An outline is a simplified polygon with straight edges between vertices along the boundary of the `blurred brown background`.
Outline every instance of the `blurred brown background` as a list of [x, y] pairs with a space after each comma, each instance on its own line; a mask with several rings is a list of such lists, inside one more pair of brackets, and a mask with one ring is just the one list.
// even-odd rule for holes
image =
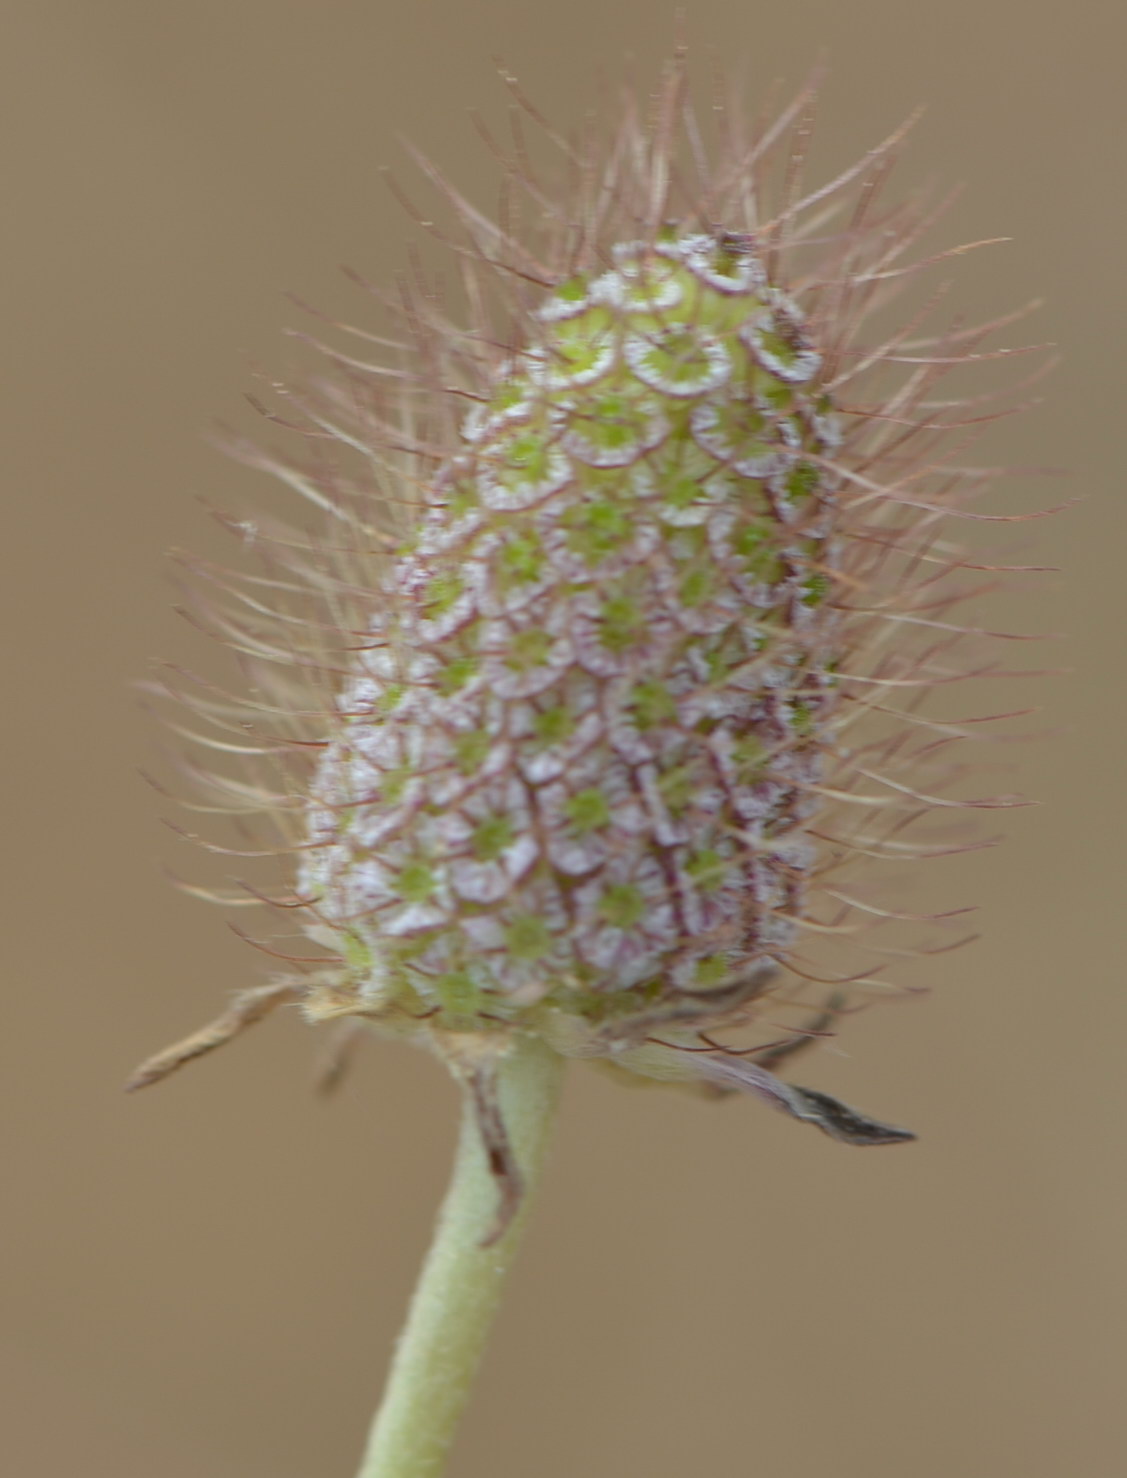
[[[395, 132], [419, 142], [489, 206], [493, 176], [465, 109], [504, 106], [489, 57], [500, 50], [553, 120], [576, 123], [597, 65], [616, 75], [630, 50], [645, 77], [673, 38], [672, 8], [639, 0], [415, 0], [198, 0], [192, 6], [59, 0], [9, 13], [5, 55], [4, 490], [6, 969], [0, 1462], [18, 1478], [346, 1478], [351, 1473], [446, 1170], [456, 1101], [436, 1067], [406, 1049], [374, 1042], [342, 1097], [326, 1106], [308, 1092], [314, 1037], [282, 1017], [149, 1095], [127, 1100], [117, 1084], [140, 1057], [208, 1017], [233, 989], [263, 978], [263, 962], [229, 933], [220, 914], [171, 891], [159, 869], [192, 861], [158, 823], [161, 804], [137, 777], [154, 740], [128, 689], [152, 656], [209, 660], [176, 620], [162, 555], [171, 544], [218, 551], [221, 539], [192, 498], [281, 497], [209, 450], [197, 433], [216, 417], [240, 418], [253, 363], [284, 373], [294, 360], [286, 290], [362, 322], [370, 307], [336, 272], [339, 261], [388, 282], [414, 232], [376, 174], [386, 161], [410, 179]], [[973, 314], [1049, 298], [1026, 337], [1059, 339], [1066, 355], [1048, 405], [996, 435], [1002, 460], [1065, 465], [1086, 506], [1038, 529], [1036, 553], [1069, 574], [1041, 579], [1017, 620], [1072, 633], [1045, 655], [1076, 672], [1040, 685], [1056, 734], [1006, 755], [1043, 807], [1007, 816], [1008, 846], [962, 862], [956, 893], [983, 906], [984, 942], [926, 966], [930, 998], [866, 1015], [799, 1076], [922, 1133], [917, 1146], [862, 1155], [745, 1102], [709, 1106], [674, 1094], [626, 1092], [584, 1069], [574, 1071], [547, 1187], [452, 1468], [452, 1478], [682, 1478], [709, 1472], [800, 1478], [1110, 1478], [1124, 1472], [1124, 1300], [1123, 681], [1123, 55], [1127, 26], [1111, 2], [808, 0], [772, 5], [699, 0], [688, 38], [746, 63], [749, 89], [801, 79], [821, 47], [831, 56], [820, 145], [829, 164], [847, 163], [922, 101], [930, 105], [899, 176], [967, 182], [943, 232], [945, 242], [1008, 233], [1016, 242], [965, 262], [956, 298]], [[1003, 489], [1016, 508], [1062, 495], [1052, 483]]]

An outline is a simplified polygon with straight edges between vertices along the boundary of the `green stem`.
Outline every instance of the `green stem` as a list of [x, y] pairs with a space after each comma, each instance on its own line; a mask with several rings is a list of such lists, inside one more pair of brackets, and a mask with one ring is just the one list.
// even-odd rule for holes
[[499, 1191], [488, 1165], [470, 1095], [464, 1093], [462, 1124], [453, 1175], [395, 1353], [381, 1405], [376, 1413], [358, 1478], [438, 1478], [500, 1302], [504, 1278], [516, 1251], [544, 1157], [565, 1061], [535, 1038], [519, 1039], [498, 1066], [499, 1096], [504, 1125], [523, 1176], [524, 1194], [519, 1210], [503, 1236], [491, 1246], [481, 1246], [495, 1222]]

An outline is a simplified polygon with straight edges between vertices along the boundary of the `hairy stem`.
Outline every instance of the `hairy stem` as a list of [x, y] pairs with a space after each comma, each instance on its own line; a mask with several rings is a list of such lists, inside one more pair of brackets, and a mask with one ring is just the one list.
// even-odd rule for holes
[[395, 1353], [383, 1399], [374, 1420], [358, 1478], [437, 1478], [444, 1468], [447, 1451], [466, 1401], [500, 1300], [504, 1278], [516, 1252], [544, 1156], [562, 1078], [563, 1059], [533, 1037], [519, 1040], [498, 1066], [500, 1113], [523, 1179], [524, 1195], [518, 1211], [502, 1236], [490, 1245], [482, 1245], [497, 1220], [498, 1184], [491, 1173], [471, 1094], [464, 1093], [462, 1122], [453, 1175]]

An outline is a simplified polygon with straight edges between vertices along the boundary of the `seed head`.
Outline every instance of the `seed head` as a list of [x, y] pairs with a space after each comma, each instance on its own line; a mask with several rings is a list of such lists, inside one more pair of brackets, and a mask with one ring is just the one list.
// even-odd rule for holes
[[[264, 568], [238, 586], [207, 566], [197, 571], [236, 600], [210, 616], [252, 669], [254, 699], [232, 702], [206, 689], [194, 706], [247, 743], [257, 779], [209, 778], [209, 790], [241, 811], [260, 810], [280, 829], [293, 896], [249, 895], [285, 911], [327, 955], [244, 998], [218, 1024], [144, 1066], [134, 1083], [149, 1082], [289, 998], [312, 1019], [362, 1019], [435, 1048], [463, 1072], [495, 1057], [518, 1032], [645, 1076], [749, 1089], [842, 1140], [870, 1144], [912, 1137], [768, 1071], [883, 988], [887, 958], [871, 927], [908, 921], [841, 876], [845, 868], [958, 849], [904, 838], [931, 808], [1007, 803], [965, 799], [949, 751], [968, 731], [929, 715], [931, 691], [990, 667], [959, 656], [972, 631], [949, 620], [973, 564], [949, 534], [987, 478], [949, 459], [982, 417], [934, 388], [996, 325], [921, 332], [928, 305], [891, 327], [884, 305], [916, 273], [907, 255], [930, 220], [921, 202], [885, 208], [879, 195], [902, 130], [833, 182], [804, 196], [800, 182], [811, 91], [767, 128], [748, 128], [727, 98], [710, 148], [675, 61], [647, 115], [627, 97], [612, 128], [571, 143], [548, 131], [571, 182], [559, 190], [541, 178], [516, 124], [499, 226], [485, 218], [423, 161], [458, 224], [443, 240], [462, 270], [462, 308], [448, 308], [420, 267], [392, 305], [407, 331], [393, 363], [370, 365], [327, 348], [333, 374], [287, 397], [314, 452], [310, 461], [234, 444], [240, 458], [279, 477], [323, 511], [319, 536], [238, 523]], [[537, 117], [510, 78], [520, 117]]]
[[315, 774], [300, 889], [319, 898], [325, 944], [352, 941], [357, 998], [366, 1010], [437, 1010], [479, 1030], [483, 1019], [555, 1032], [556, 1018], [578, 1018], [593, 1030], [675, 1006], [712, 1016], [714, 999], [754, 994], [794, 939], [814, 853], [804, 835], [836, 709], [833, 515], [838, 480], [824, 463], [839, 438], [797, 308], [768, 283], [751, 237], [666, 228], [653, 241], [614, 245], [608, 270], [578, 273], [542, 298], [539, 341], [496, 366], [488, 397], [467, 415], [458, 451], [423, 490], [416, 530], [400, 548], [355, 675], [341, 690], [340, 722]]

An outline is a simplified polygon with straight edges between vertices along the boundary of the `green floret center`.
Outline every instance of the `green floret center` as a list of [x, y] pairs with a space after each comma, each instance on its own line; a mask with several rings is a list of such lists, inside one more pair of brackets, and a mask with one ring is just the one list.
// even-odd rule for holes
[[534, 429], [528, 429], [511, 436], [505, 443], [505, 459], [500, 469], [499, 478], [502, 484], [509, 487], [529, 487], [545, 481], [548, 475], [550, 447], [541, 433]]
[[603, 645], [613, 652], [621, 652], [636, 644], [644, 629], [643, 613], [639, 605], [632, 597], [625, 595], [614, 595], [604, 601], [600, 615], [600, 639]]
[[758, 777], [765, 765], [768, 750], [761, 741], [753, 736], [749, 736], [737, 741], [733, 748], [732, 757], [740, 783], [746, 784]]
[[433, 983], [443, 1009], [451, 1015], [460, 1017], [476, 1015], [481, 1005], [481, 990], [466, 970], [458, 970], [442, 974]]
[[732, 547], [734, 552], [743, 559], [749, 572], [768, 582], [772, 583], [783, 576], [783, 564], [769, 539], [769, 528], [762, 522], [749, 522], [740, 527], [732, 537]]
[[703, 891], [711, 891], [719, 885], [727, 870], [727, 864], [714, 849], [702, 849], [689, 857], [685, 864], [685, 871]]
[[679, 593], [682, 604], [690, 608], [700, 604], [710, 593], [713, 583], [713, 575], [710, 570], [698, 567], [687, 574], [681, 582]]
[[684, 473], [670, 477], [662, 491], [663, 500], [672, 507], [680, 509], [690, 508], [707, 497], [706, 490], [696, 478]]
[[457, 520], [463, 517], [472, 509], [480, 506], [480, 499], [477, 488], [470, 482], [463, 482], [453, 488], [448, 498], [447, 506], [452, 519]]
[[794, 399], [791, 387], [781, 382], [771, 379], [765, 386], [761, 386], [759, 392], [773, 410], [779, 412], [787, 410], [792, 404]]
[[759, 523], [746, 523], [737, 530], [732, 540], [733, 549], [741, 558], [752, 559], [762, 552], [767, 535], [766, 527]]
[[793, 705], [791, 724], [793, 731], [801, 737], [808, 737], [814, 731], [814, 720], [812, 711], [809, 705], [801, 701], [795, 701]]
[[571, 512], [565, 521], [569, 524], [568, 547], [590, 564], [597, 563], [618, 548], [629, 536], [631, 524], [627, 510], [618, 504], [606, 500], [584, 506]]
[[512, 468], [524, 470], [543, 466], [546, 448], [543, 437], [534, 431], [528, 430], [517, 434], [508, 440], [506, 450], [506, 460]]
[[662, 335], [659, 341], [648, 347], [643, 357], [646, 365], [653, 375], [670, 384], [681, 385], [699, 380], [701, 376], [709, 367], [707, 358], [701, 350], [697, 338], [691, 332], [672, 330]]
[[600, 915], [611, 925], [618, 928], [629, 929], [639, 922], [645, 912], [645, 900], [639, 889], [631, 884], [617, 884], [605, 889], [599, 904]]
[[427, 587], [424, 599], [424, 614], [429, 619], [435, 619], [451, 609], [464, 589], [464, 583], [460, 575], [455, 571], [441, 571], [432, 577]]
[[555, 295], [567, 302], [577, 302], [583, 299], [587, 290], [586, 278], [581, 274], [557, 286], [555, 290]]
[[482, 861], [494, 861], [513, 843], [515, 835], [513, 826], [509, 816], [490, 816], [478, 824], [472, 835], [471, 846], [476, 858]]
[[471, 774], [479, 768], [489, 753], [492, 742], [490, 734], [484, 730], [475, 730], [458, 736], [453, 742], [453, 750], [456, 763], [463, 774]]
[[401, 701], [406, 691], [405, 685], [400, 683], [392, 683], [387, 686], [376, 702], [376, 711], [382, 714], [390, 713]]
[[784, 366], [793, 366], [798, 357], [798, 352], [794, 345], [789, 343], [776, 333], [770, 330], [761, 330], [759, 337], [764, 349]]
[[514, 534], [501, 549], [498, 556], [498, 568], [502, 582], [509, 585], [534, 583], [539, 577], [543, 568], [544, 558], [539, 540], [534, 533], [526, 534]]
[[599, 362], [604, 357], [606, 343], [605, 334], [595, 333], [588, 338], [559, 343], [553, 350], [553, 366], [564, 374], [580, 375], [595, 369]]
[[547, 925], [543, 919], [531, 914], [526, 914], [515, 918], [505, 931], [506, 942], [512, 959], [533, 962], [545, 956], [551, 949], [551, 936]]
[[397, 876], [395, 886], [397, 893], [408, 902], [419, 903], [427, 901], [437, 889], [437, 880], [433, 871], [427, 863], [417, 860], [406, 863], [400, 870]]
[[817, 488], [819, 477], [818, 467], [808, 462], [801, 462], [789, 472], [786, 484], [787, 493], [793, 498], [800, 499], [810, 496]]
[[515, 671], [527, 671], [545, 662], [552, 645], [552, 637], [544, 630], [530, 629], [513, 633], [506, 658], [506, 664]]
[[341, 938], [341, 951], [346, 968], [353, 977], [364, 977], [370, 972], [373, 962], [373, 952], [367, 943], [356, 932], [346, 931]]
[[450, 660], [438, 675], [437, 684], [443, 695], [450, 696], [457, 692], [475, 675], [478, 665], [477, 657], [463, 655]]
[[676, 718], [677, 710], [675, 701], [666, 684], [656, 680], [646, 680], [636, 684], [632, 691], [632, 704], [638, 728], [644, 731], [654, 728]]
[[620, 393], [598, 396], [579, 419], [583, 436], [594, 446], [609, 452], [619, 451], [637, 442], [645, 422], [644, 416], [633, 401]]
[[710, 264], [711, 270], [718, 275], [735, 278], [743, 264], [745, 252], [741, 244], [722, 239], [717, 242]]
[[820, 573], [813, 573], [803, 583], [803, 603], [812, 606], [819, 604], [825, 597], [831, 588], [831, 581], [827, 575]]
[[545, 744], [556, 744], [568, 738], [575, 728], [575, 719], [571, 712], [562, 704], [556, 704], [536, 714], [533, 723], [534, 732], [538, 740]]
[[706, 989], [719, 986], [724, 983], [730, 972], [729, 961], [723, 955], [713, 955], [701, 958], [697, 963], [695, 973], [695, 983], [700, 987]]
[[524, 382], [519, 380], [511, 379], [502, 383], [495, 392], [490, 403], [490, 409], [500, 413], [507, 411], [522, 403], [527, 393]]
[[411, 766], [403, 765], [386, 771], [381, 778], [380, 789], [381, 798], [389, 804], [396, 804], [402, 797], [408, 781], [413, 773]]
[[584, 834], [605, 826], [609, 823], [611, 816], [610, 807], [604, 794], [598, 788], [590, 788], [578, 792], [568, 800], [564, 808], [565, 813], [577, 832]]
[[740, 459], [754, 459], [771, 452], [771, 446], [761, 437], [767, 422], [762, 414], [744, 402], [721, 404], [717, 422], [717, 431], [730, 448], [732, 457]]
[[684, 810], [691, 802], [699, 781], [697, 768], [692, 762], [675, 766], [662, 774], [658, 782], [658, 788], [666, 804], [670, 810], [676, 813]]

